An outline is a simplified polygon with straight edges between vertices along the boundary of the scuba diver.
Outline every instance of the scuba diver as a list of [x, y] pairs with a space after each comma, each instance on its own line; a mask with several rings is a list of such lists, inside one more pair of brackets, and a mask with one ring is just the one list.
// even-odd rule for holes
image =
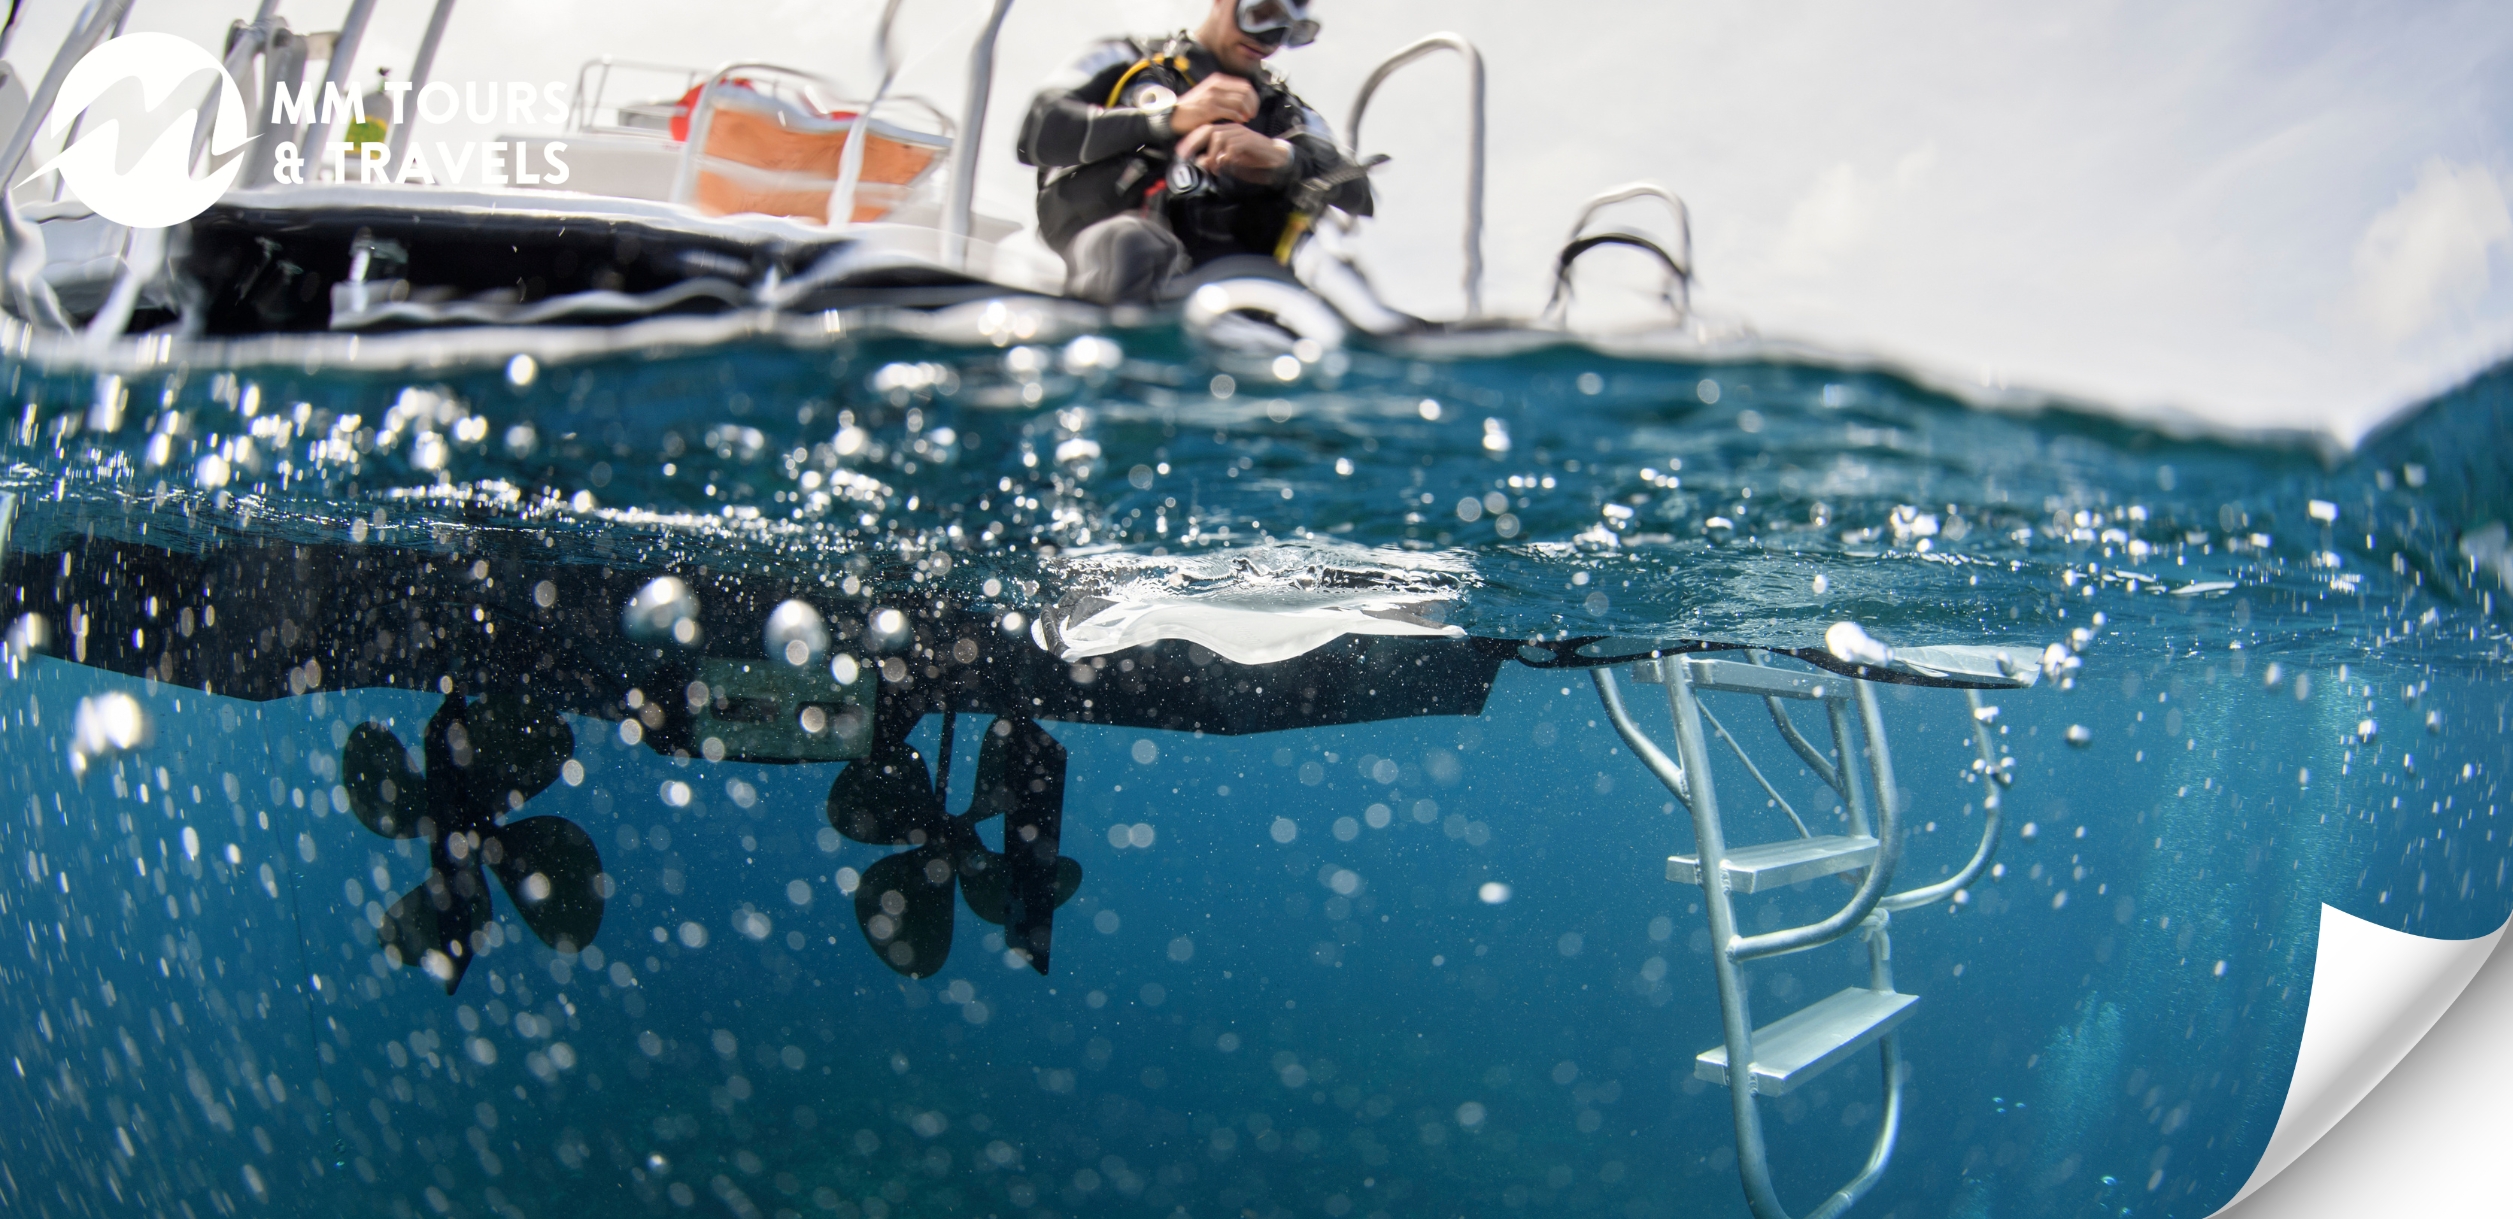
[[1325, 120], [1290, 91], [1264, 61], [1281, 47], [1309, 44], [1319, 29], [1302, 0], [1217, 0], [1191, 33], [1102, 42], [1041, 90], [1028, 112], [1016, 148], [1022, 163], [1040, 168], [1038, 203], [1041, 236], [1068, 262], [1067, 294], [1101, 303], [1146, 303], [1174, 294], [1176, 278], [1215, 261], [1238, 256], [1285, 264], [1301, 236], [1328, 205], [1366, 216], [1373, 205], [1364, 170], [1342, 155]]

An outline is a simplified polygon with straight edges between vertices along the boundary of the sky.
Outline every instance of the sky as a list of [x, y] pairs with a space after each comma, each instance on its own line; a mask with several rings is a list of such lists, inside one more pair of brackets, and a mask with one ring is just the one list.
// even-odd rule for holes
[[[1774, 337], [1902, 362], [1954, 380], [2077, 397], [2135, 417], [2173, 412], [2232, 428], [2310, 428], [2345, 438], [2513, 353], [2513, 28], [2500, 2], [2066, 0], [2026, 6], [1979, 0], [1590, 0], [1536, 7], [1519, 0], [1318, 0], [1324, 37], [1275, 61], [1297, 91], [1339, 126], [1371, 66], [1416, 36], [1451, 29], [1482, 48], [1488, 77], [1487, 311], [1530, 316], [1544, 305], [1554, 256], [1582, 199], [1622, 182], [1656, 181], [1689, 203], [1703, 315]], [[568, 81], [594, 55], [695, 66], [769, 59], [870, 91], [874, 0], [788, 0], [696, 6], [652, 0], [464, 0], [455, 11], [438, 79]], [[1372, 103], [1364, 150], [1396, 158], [1376, 176], [1382, 204], [1354, 245], [1390, 302], [1433, 318], [1460, 313], [1465, 74], [1443, 56], [1399, 72]], [[1033, 178], [1010, 153], [1032, 87], [1098, 36], [1185, 27], [1203, 10], [1194, 0], [1023, 0], [1007, 21], [981, 144], [980, 211], [1030, 221]], [[969, 44], [987, 0], [907, 0], [900, 34], [909, 62], [899, 87], [959, 110]], [[1635, 257], [1606, 252], [1582, 280], [1582, 318], [1604, 325], [1638, 320], [1645, 279]], [[421, 0], [383, 0], [359, 60], [359, 80], [381, 63], [404, 75], [429, 7]], [[166, 30], [212, 45], [248, 4], [138, 0], [128, 28]], [[32, 0], [7, 58], [37, 76], [72, 15], [67, 0]], [[336, 28], [346, 0], [281, 6], [297, 30]], [[1665, 222], [1636, 204], [1612, 215], [1645, 230]]]

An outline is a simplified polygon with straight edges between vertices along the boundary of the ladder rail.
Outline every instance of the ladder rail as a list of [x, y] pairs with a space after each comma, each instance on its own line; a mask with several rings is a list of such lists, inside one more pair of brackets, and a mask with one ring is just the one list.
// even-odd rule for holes
[[[1786, 709], [1785, 703], [1780, 697], [1766, 697], [1764, 701], [1778, 731], [1784, 740], [1827, 786], [1839, 791], [1843, 785], [1842, 773], [1798, 729]], [[1766, 653], [1760, 649], [1750, 649], [1747, 653], [1749, 662], [1759, 667], [1769, 667]]]
[[[1835, 1219], [1869, 1191], [1888, 1166], [1898, 1139], [1906, 1074], [1898, 1048], [1899, 1030], [1887, 1033], [1879, 1042], [1880, 1067], [1882, 1071], [1883, 1109], [1878, 1134], [1862, 1170], [1815, 1209], [1805, 1219]], [[1866, 921], [1871, 970], [1871, 989], [1883, 992], [1893, 991], [1888, 913], [1880, 909]]]
[[1869, 807], [1852, 758], [1853, 733], [1847, 707], [1842, 700], [1826, 700], [1827, 719], [1839, 764], [1836, 787], [1844, 796], [1856, 833], [1874, 837]]
[[1906, 910], [1930, 904], [1969, 887], [1993, 861], [1999, 841], [2003, 812], [1999, 788], [2012, 784], [2012, 776], [1999, 766], [1995, 744], [1990, 735], [1978, 691], [1966, 689], [1965, 694], [1971, 711], [1974, 741], [1988, 788], [1984, 798], [1984, 824], [1981, 840], [1969, 862], [1953, 876], [1937, 883], [1891, 895], [1881, 905], [1886, 910]]
[[1486, 108], [1485, 67], [1478, 48], [1461, 34], [1444, 31], [1425, 36], [1393, 52], [1370, 72], [1357, 94], [1348, 124], [1346, 152], [1357, 162], [1360, 158], [1362, 124], [1373, 96], [1390, 75], [1409, 64], [1441, 50], [1453, 51], [1463, 59], [1467, 74], [1467, 129], [1463, 283], [1465, 306], [1463, 321], [1474, 322], [1483, 316]]
[[1787, 712], [1784, 701], [1776, 697], [1767, 697], [1765, 701], [1777, 729], [1784, 740], [1827, 786], [1839, 790], [1843, 784], [1840, 774], [1822, 752], [1804, 737]]
[[[1818, 946], [1840, 937], [1867, 917], [1889, 892], [1901, 849], [1899, 806], [1881, 715], [1870, 681], [1857, 681], [1854, 690], [1865, 732], [1865, 751], [1876, 793], [1879, 849], [1875, 861], [1848, 903], [1822, 921], [1747, 937], [1736, 937], [1723, 942], [1725, 953], [1739, 962]], [[1691, 701], [1689, 680], [1683, 688], [1683, 699]], [[1670, 697], [1675, 697], [1676, 685], [1670, 681]]]
[[1684, 770], [1643, 733], [1632, 720], [1621, 698], [1612, 666], [1600, 666], [1589, 670], [1612, 725], [1626, 744], [1642, 762], [1680, 802], [1689, 808], [1692, 796]]
[[[1733, 900], [1724, 883], [1711, 883], [1710, 877], [1724, 877], [1727, 853], [1703, 729], [1687, 669], [1671, 665], [1667, 683], [1675, 724], [1677, 755], [1693, 782], [1690, 807], [1704, 879], [1702, 887], [1713, 939], [1723, 949], [1712, 954], [1729, 1063], [1738, 1064], [1729, 1089], [1741, 1184], [1756, 1219], [1792, 1219], [1775, 1189], [1751, 1073], [1754, 1025], [1741, 975]], [[1895, 1034], [1880, 1039], [1885, 1107], [1876, 1141], [1862, 1170], [1810, 1213], [1805, 1219], [1835, 1219], [1867, 1192], [1889, 1164], [1899, 1127], [1903, 1081]], [[1861, 891], [1857, 922], [1867, 920], [1875, 903], [1876, 877], [1889, 873], [1889, 838]], [[1871, 975], [1890, 986], [1889, 959], [1880, 923], [1870, 935]], [[1857, 683], [1869, 727], [1882, 735], [1867, 682]], [[1889, 764], [1880, 771], [1885, 782], [1884, 819], [1889, 832], [1894, 825]]]

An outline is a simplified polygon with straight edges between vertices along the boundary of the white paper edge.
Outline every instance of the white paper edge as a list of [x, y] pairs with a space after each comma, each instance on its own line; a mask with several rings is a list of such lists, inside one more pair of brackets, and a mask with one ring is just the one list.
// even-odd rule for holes
[[2486, 936], [2468, 940], [2433, 939], [2384, 928], [2323, 903], [2312, 988], [2293, 1075], [2280, 1117], [2262, 1157], [2242, 1189], [2215, 1214], [2224, 1215], [2283, 1171], [2329, 1131], [2388, 1075], [2455, 1001], [2488, 958], [2512, 921]]

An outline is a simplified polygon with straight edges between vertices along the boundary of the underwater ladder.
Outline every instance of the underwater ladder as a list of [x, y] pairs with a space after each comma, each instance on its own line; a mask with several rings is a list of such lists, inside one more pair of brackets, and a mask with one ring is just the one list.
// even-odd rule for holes
[[[1945, 899], [1970, 885], [1991, 862], [2001, 819], [1998, 789], [2010, 783], [2012, 760], [2000, 756], [1977, 688], [1966, 688], [1980, 773], [1988, 776], [1982, 837], [1970, 861], [1951, 877], [1929, 886], [1888, 893], [1901, 849], [1901, 805], [1873, 682], [1831, 673], [1774, 667], [1756, 650], [1749, 663], [1676, 654], [1626, 665], [1637, 682], [1665, 686], [1673, 716], [1676, 751], [1673, 761], [1638, 728], [1624, 707], [1611, 666], [1590, 670], [1609, 719], [1628, 746], [1691, 814], [1698, 853], [1668, 858], [1666, 878], [1703, 889], [1723, 1026], [1723, 1044], [1697, 1055], [1695, 1077], [1729, 1087], [1742, 1188], [1756, 1219], [1791, 1219], [1773, 1187], [1756, 1096], [1788, 1094], [1873, 1042], [1880, 1046], [1884, 1096], [1880, 1127], [1864, 1168], [1805, 1217], [1827, 1219], [1843, 1214], [1876, 1183], [1891, 1159], [1900, 1120], [1903, 1072], [1894, 1032], [1919, 1003], [1893, 986], [1889, 915]], [[1706, 690], [1762, 697], [1780, 734], [1812, 771], [1842, 796], [1853, 831], [1848, 835], [1813, 834], [1698, 695]], [[1752, 1021], [1740, 968], [1747, 962], [1822, 947], [1855, 932], [1869, 946], [1869, 979], [1759, 1028]], [[1798, 839], [1730, 847], [1713, 783], [1704, 722], [1730, 746], [1759, 785], [1798, 827]], [[1750, 936], [1738, 934], [1734, 898], [1864, 869], [1850, 901], [1822, 921]], [[1792, 724], [1785, 700], [1820, 702], [1830, 722], [1834, 754], [1829, 759]], [[1858, 736], [1874, 793], [1873, 809], [1852, 753]]]

